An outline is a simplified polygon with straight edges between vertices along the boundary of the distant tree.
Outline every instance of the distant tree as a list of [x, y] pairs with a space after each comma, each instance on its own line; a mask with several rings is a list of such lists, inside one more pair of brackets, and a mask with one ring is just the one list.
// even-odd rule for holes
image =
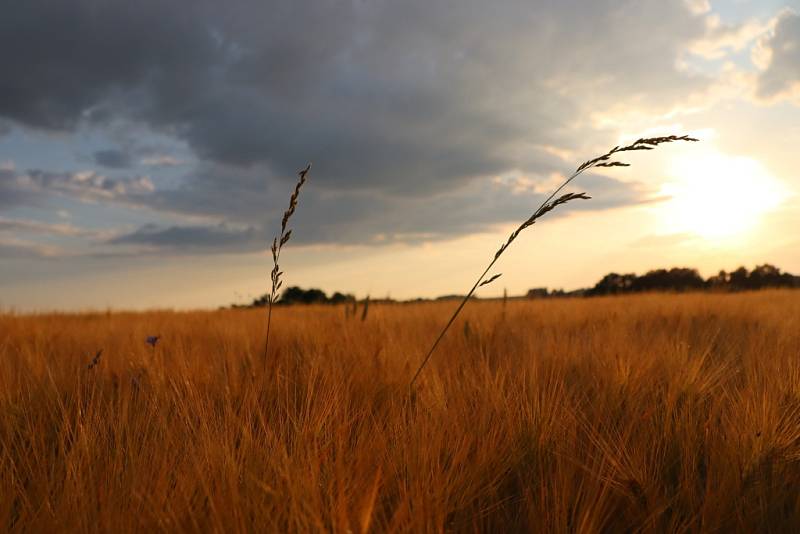
[[[276, 304], [288, 305], [293, 304], [321, 304], [325, 303], [332, 304], [340, 304], [344, 303], [355, 302], [355, 297], [350, 294], [344, 294], [340, 292], [336, 292], [329, 298], [324, 291], [314, 288], [304, 289], [297, 286], [293, 286], [284, 290]], [[264, 295], [252, 301], [249, 307], [261, 307], [267, 305], [269, 295]], [[235, 306], [238, 307], [248, 307], [246, 306]]]
[[[587, 295], [598, 295], [653, 291], [672, 291], [677, 292], [697, 290], [703, 289], [709, 285], [700, 275], [696, 269], [679, 267], [677, 268], [652, 270], [640, 276], [631, 273], [627, 274], [610, 273], [605, 276], [591, 289], [586, 292]], [[723, 281], [728, 278], [724, 272], [719, 275]]]
[[602, 278], [594, 287], [586, 293], [590, 295], [601, 295], [622, 293], [631, 291], [637, 277], [634, 273], [626, 274], [609, 273]]
[[764, 264], [753, 269], [748, 277], [749, 287], [753, 289], [787, 287], [794, 287], [795, 277], [788, 273], [784, 273], [778, 268], [769, 264]]
[[725, 270], [720, 270], [718, 274], [710, 277], [706, 282], [707, 286], [713, 289], [727, 289], [730, 282], [730, 277]]
[[740, 267], [734, 271], [730, 273], [729, 282], [729, 287], [734, 290], [744, 290], [749, 288], [748, 274], [747, 269], [743, 267]]
[[[800, 277], [784, 272], [770, 264], [757, 265], [750, 273], [745, 267], [740, 267], [730, 273], [723, 270], [705, 280], [700, 275], [696, 269], [682, 267], [650, 270], [643, 275], [610, 273], [606, 275], [590, 289], [565, 292], [561, 289], [552, 291], [544, 287], [530, 289], [527, 293], [527, 298], [544, 298], [570, 296], [589, 296], [654, 291], [664, 291], [677, 292], [701, 290], [706, 288], [721, 291], [734, 291], [753, 290], [765, 288], [800, 288]], [[305, 289], [295, 286], [286, 288], [277, 304], [353, 304], [357, 302], [354, 295], [336, 292], [329, 298], [324, 291], [315, 288]], [[234, 305], [235, 308], [267, 306], [268, 294], [255, 299], [250, 305]], [[463, 295], [443, 295], [435, 300], [463, 299]], [[392, 302], [388, 297], [384, 302]]]
[[636, 278], [632, 284], [631, 291], [683, 291], [700, 289], [705, 286], [705, 282], [696, 269], [684, 268], [674, 268], [667, 270], [663, 269], [653, 270], [640, 277]]
[[297, 286], [293, 286], [286, 289], [282, 294], [279, 303], [284, 304], [307, 304], [324, 303], [328, 302], [327, 295], [320, 289], [313, 288], [305, 290]]
[[355, 301], [355, 296], [351, 294], [344, 294], [339, 292], [335, 292], [330, 298], [328, 302], [332, 304], [339, 304], [353, 302]]
[[253, 302], [248, 306], [246, 305], [242, 307], [262, 307], [266, 306], [269, 298], [269, 294], [266, 294], [253, 300]]

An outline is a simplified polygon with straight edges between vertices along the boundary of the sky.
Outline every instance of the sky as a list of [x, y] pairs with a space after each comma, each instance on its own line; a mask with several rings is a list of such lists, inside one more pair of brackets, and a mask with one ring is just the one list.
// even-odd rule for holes
[[204, 308], [247, 302], [269, 291], [272, 242], [300, 169], [313, 162], [281, 259], [284, 284], [398, 299], [465, 293], [508, 235], [581, 162], [643, 136], [690, 134], [701, 142], [664, 145], [626, 158], [631, 167], [592, 170], [575, 181], [571, 190], [593, 197], [556, 209], [516, 239], [496, 267], [504, 275], [478, 295], [521, 294], [534, 287], [573, 289], [590, 286], [608, 272], [638, 272], [673, 266], [697, 267], [703, 275], [766, 263], [800, 275], [800, 0], [589, 0], [227, 1], [30, 0], [3, 7], [0, 31], [0, 309], [24, 311], [99, 309]]

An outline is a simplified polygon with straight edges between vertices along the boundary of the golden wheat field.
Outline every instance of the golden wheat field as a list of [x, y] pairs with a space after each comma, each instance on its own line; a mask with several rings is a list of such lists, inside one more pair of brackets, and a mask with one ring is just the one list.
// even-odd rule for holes
[[[275, 308], [269, 359], [263, 360], [265, 310], [0, 316], [0, 528], [11, 531], [318, 532], [442, 532], [446, 531], [617, 532], [799, 531], [800, 514], [800, 291], [766, 291], [741, 294], [646, 295], [590, 299], [471, 301], [411, 391], [407, 386], [416, 366], [453, 309], [454, 302], [372, 305], [365, 320], [332, 306]], [[144, 342], [151, 335], [162, 336], [154, 348]], [[99, 349], [102, 353], [94, 367], [87, 367]]]

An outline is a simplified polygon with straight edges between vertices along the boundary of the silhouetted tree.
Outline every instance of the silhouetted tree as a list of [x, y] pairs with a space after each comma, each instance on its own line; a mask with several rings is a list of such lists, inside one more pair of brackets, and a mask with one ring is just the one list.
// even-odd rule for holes
[[755, 267], [748, 276], [749, 288], [753, 289], [787, 287], [793, 287], [795, 283], [795, 277], [788, 273], [784, 273], [778, 268], [769, 264], [765, 264]]
[[723, 270], [704, 281], [696, 269], [678, 268], [652, 270], [641, 276], [611, 273], [602, 278], [593, 288], [586, 292], [587, 295], [598, 295], [650, 291], [689, 291], [707, 288], [730, 291], [752, 290], [765, 288], [800, 287], [800, 278], [782, 271], [769, 263], [755, 267], [750, 273], [743, 266], [730, 273]]
[[282, 294], [279, 303], [284, 304], [304, 304], [325, 303], [329, 301], [325, 293], [319, 289], [313, 288], [305, 290], [297, 286], [293, 286], [286, 289]]
[[356, 301], [354, 295], [350, 294], [344, 294], [339, 292], [335, 292], [330, 298], [328, 302], [332, 304], [338, 304], [352, 302]]
[[592, 295], [616, 294], [621, 293], [630, 292], [636, 279], [636, 274], [625, 274], [609, 273], [602, 278], [587, 294]]
[[734, 271], [730, 273], [729, 286], [732, 289], [737, 290], [741, 290], [748, 289], [749, 285], [748, 280], [748, 274], [747, 269], [743, 267], [740, 267]]
[[[276, 303], [280, 305], [301, 304], [338, 304], [350, 302], [355, 302], [355, 297], [350, 294], [344, 294], [340, 292], [336, 292], [329, 298], [324, 291], [315, 288], [307, 289], [303, 289], [297, 286], [292, 286], [283, 291], [280, 298]], [[266, 305], [268, 301], [268, 294], [253, 300], [249, 307], [261, 307]], [[246, 306], [235, 306], [238, 307], [248, 307]]]
[[684, 268], [673, 268], [668, 270], [663, 269], [653, 270], [638, 278], [633, 281], [631, 291], [683, 291], [700, 289], [705, 286], [705, 282], [696, 269]]
[[720, 270], [718, 274], [710, 277], [709, 278], [706, 283], [708, 287], [715, 289], [727, 289], [730, 282], [730, 277], [725, 270]]

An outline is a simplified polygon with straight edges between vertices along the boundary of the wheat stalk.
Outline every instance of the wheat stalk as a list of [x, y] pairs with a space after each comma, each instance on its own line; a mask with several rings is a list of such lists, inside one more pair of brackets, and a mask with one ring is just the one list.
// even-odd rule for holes
[[289, 240], [291, 236], [292, 230], [288, 228], [288, 224], [291, 217], [294, 213], [298, 203], [300, 190], [306, 181], [312, 163], [308, 163], [304, 169], [298, 172], [298, 181], [290, 198], [289, 205], [282, 218], [280, 235], [274, 238], [271, 248], [273, 263], [273, 268], [271, 272], [271, 291], [267, 300], [268, 310], [264, 359], [266, 361], [268, 354], [271, 326], [272, 308], [278, 297], [278, 293], [282, 285], [281, 277], [283, 273], [280, 269], [279, 264], [279, 260], [282, 248]]
[[662, 137], [641, 138], [626, 146], [617, 146], [602, 155], [589, 160], [580, 165], [568, 178], [547, 197], [528, 219], [512, 232], [506, 242], [501, 245], [488, 265], [482, 272], [441, 331], [419, 366], [410, 383], [412, 387], [446, 333], [449, 329], [465, 305], [479, 287], [489, 284], [499, 278], [502, 274], [495, 274], [486, 280], [489, 272], [508, 247], [509, 247], [522, 231], [531, 226], [544, 215], [561, 205], [577, 199], [591, 199], [584, 193], [567, 193], [556, 197], [564, 188], [585, 171], [597, 167], [626, 167], [631, 165], [614, 159], [618, 153], [629, 151], [651, 150], [661, 144], [679, 141], [699, 141], [687, 135], [679, 136], [671, 135]]

